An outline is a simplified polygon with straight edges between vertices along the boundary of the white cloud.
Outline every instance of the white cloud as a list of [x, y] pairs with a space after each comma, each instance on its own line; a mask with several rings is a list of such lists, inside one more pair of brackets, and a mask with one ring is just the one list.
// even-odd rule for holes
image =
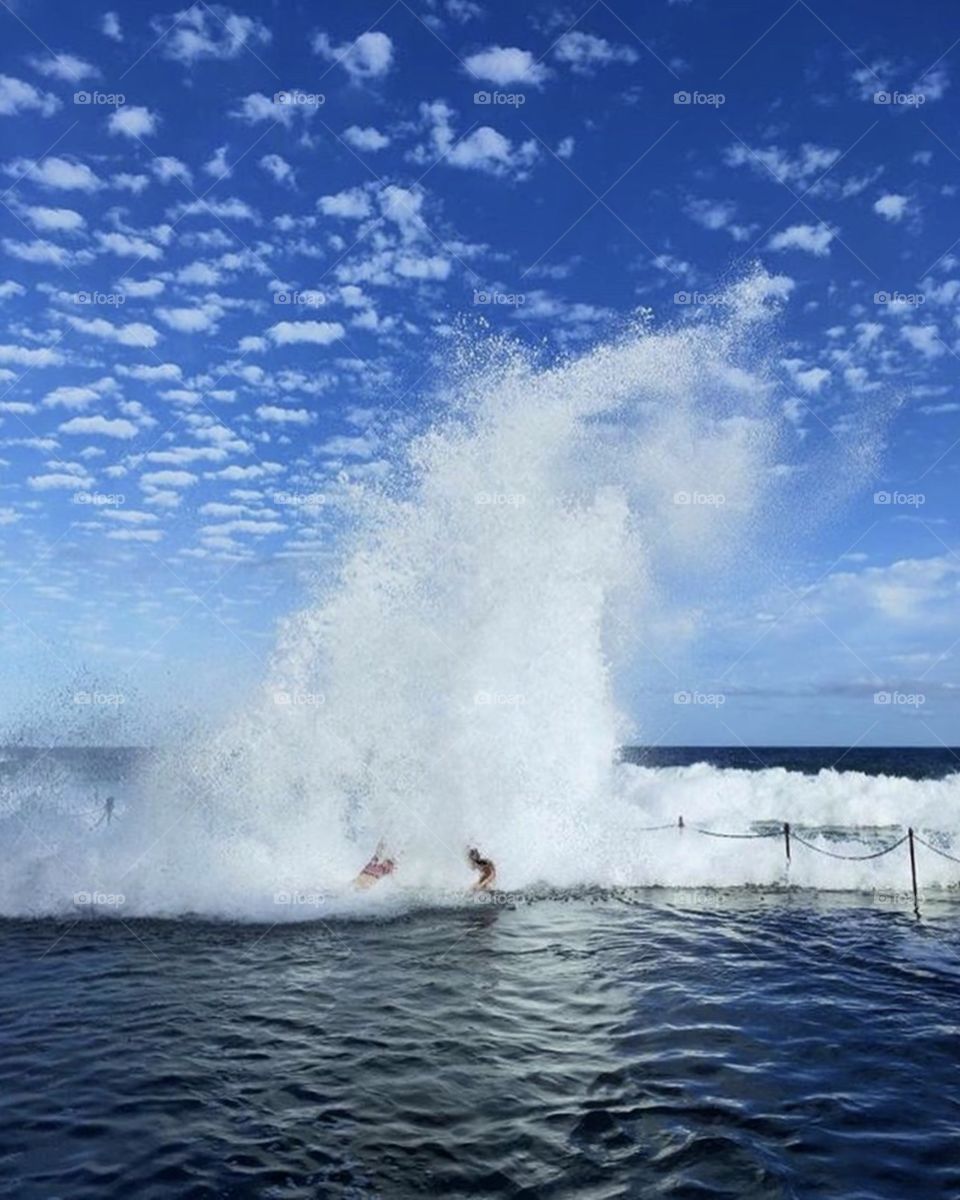
[[451, 269], [450, 260], [438, 255], [425, 256], [408, 254], [402, 254], [397, 257], [394, 266], [395, 273], [401, 277], [422, 280], [444, 280], [449, 277]]
[[104, 35], [112, 40], [119, 42], [123, 41], [123, 36], [118, 16], [116, 12], [110, 11], [104, 14], [101, 21], [101, 31]]
[[901, 336], [917, 351], [927, 358], [937, 358], [945, 353], [945, 347], [939, 335], [939, 328], [933, 323], [921, 326], [908, 325], [901, 328]]
[[326, 345], [344, 336], [344, 327], [338, 322], [321, 322], [308, 320], [295, 322], [284, 321], [276, 324], [266, 331], [268, 335], [277, 345], [287, 345], [299, 343], [311, 343], [321, 345]]
[[127, 190], [137, 196], [149, 186], [150, 181], [148, 176], [141, 174], [119, 173], [112, 176], [110, 180], [111, 185], [121, 190]]
[[449, 16], [460, 23], [466, 23], [471, 20], [483, 17], [484, 9], [474, 0], [445, 0], [444, 8]]
[[157, 317], [176, 331], [186, 333], [199, 333], [215, 331], [218, 321], [224, 312], [218, 305], [213, 304], [198, 308], [189, 308], [185, 307], [171, 308], [161, 307], [156, 310]]
[[119, 439], [128, 440], [136, 436], [138, 428], [131, 422], [122, 418], [110, 419], [98, 415], [87, 417], [75, 417], [60, 425], [59, 432], [71, 435], [81, 435], [102, 436]]
[[196, 475], [188, 471], [168, 470], [145, 473], [140, 479], [141, 488], [151, 489], [164, 488], [179, 488], [192, 486], [199, 479]]
[[121, 529], [108, 532], [106, 536], [110, 539], [120, 541], [155, 543], [161, 540], [164, 536], [162, 530], [152, 529]]
[[176, 213], [177, 218], [184, 216], [203, 216], [223, 219], [246, 220], [257, 220], [257, 214], [243, 201], [236, 197], [231, 197], [221, 201], [203, 199], [180, 206]]
[[534, 87], [542, 86], [549, 74], [548, 69], [536, 60], [531, 52], [515, 47], [503, 47], [496, 45], [469, 56], [464, 61], [467, 70], [475, 77], [498, 85], [521, 84]]
[[59, 53], [52, 56], [37, 56], [30, 59], [31, 64], [37, 71], [46, 76], [56, 78], [69, 83], [75, 83], [89, 77], [97, 77], [100, 73], [97, 67], [83, 59], [68, 53]]
[[835, 234], [826, 226], [794, 225], [772, 236], [768, 244], [769, 248], [775, 251], [792, 250], [800, 250], [818, 257], [828, 256], [830, 252], [830, 246]]
[[818, 367], [793, 370], [793, 379], [798, 388], [807, 394], [816, 394], [820, 392], [825, 384], [831, 379], [831, 373], [829, 369]]
[[421, 116], [429, 127], [430, 147], [418, 147], [413, 156], [418, 161], [427, 161], [432, 157], [442, 157], [445, 164], [455, 168], [480, 171], [497, 176], [513, 175], [518, 180], [526, 179], [529, 169], [539, 156], [536, 142], [532, 138], [514, 147], [510, 139], [491, 127], [482, 126], [473, 130], [463, 139], [456, 141], [452, 123], [454, 112], [443, 100], [420, 104]]
[[180, 269], [177, 273], [176, 279], [178, 283], [188, 285], [197, 285], [205, 287], [213, 287], [220, 283], [222, 276], [218, 268], [212, 264], [198, 260]]
[[0, 281], [0, 302], [11, 298], [15, 298], [26, 294], [26, 288], [19, 283], [13, 280], [7, 280], [5, 281]]
[[164, 281], [157, 279], [141, 280], [141, 281], [125, 279], [121, 281], [121, 288], [124, 293], [132, 298], [141, 298], [148, 299], [157, 297], [166, 289]]
[[950, 81], [946, 67], [941, 65], [933, 68], [924, 73], [910, 88], [911, 93], [923, 95], [927, 101], [935, 101], [941, 99], [950, 85]]
[[806, 184], [812, 177], [821, 175], [842, 156], [839, 150], [808, 143], [802, 145], [799, 155], [793, 158], [774, 144], [765, 148], [751, 148], [742, 143], [735, 143], [725, 151], [725, 160], [728, 165], [737, 166], [747, 165], [759, 174], [768, 178], [774, 177], [784, 183], [792, 182]]
[[206, 538], [216, 538], [229, 537], [236, 533], [246, 533], [255, 536], [264, 536], [271, 533], [282, 532], [288, 527], [280, 522], [267, 520], [257, 521], [243, 518], [216, 525], [203, 526], [199, 533]]
[[262, 420], [273, 423], [282, 424], [292, 424], [304, 426], [314, 422], [315, 416], [304, 408], [294, 409], [286, 408], [270, 405], [261, 405], [256, 410], [256, 415]]
[[204, 172], [219, 180], [229, 178], [233, 172], [227, 161], [227, 145], [222, 145], [216, 149], [212, 156], [203, 166]]
[[[260, 93], [249, 94], [241, 100], [239, 107], [230, 112], [230, 116], [252, 125], [267, 121], [280, 123], [289, 129], [298, 115], [308, 118], [315, 115], [321, 102], [311, 94], [303, 92], [278, 92], [273, 98]], [[296, 96], [296, 102], [291, 101], [292, 96]]]
[[178, 382], [182, 377], [182, 368], [177, 364], [169, 363], [155, 364], [139, 364], [132, 366], [120, 365], [117, 370], [120, 375], [136, 379], [145, 382]]
[[155, 33], [162, 36], [158, 44], [159, 51], [164, 56], [189, 66], [203, 59], [229, 60], [238, 57], [244, 49], [268, 43], [271, 39], [271, 32], [258, 20], [237, 14], [221, 4], [199, 4], [170, 16], [152, 18], [151, 25]]
[[6, 174], [17, 177], [26, 176], [41, 186], [58, 190], [75, 190], [91, 192], [102, 186], [102, 182], [87, 165], [55, 156], [49, 156], [38, 163], [25, 159], [18, 159], [5, 166], [4, 170]]
[[32, 242], [25, 242], [12, 239], [4, 238], [2, 244], [4, 251], [9, 255], [22, 261], [37, 264], [42, 264], [61, 267], [69, 264], [72, 258], [71, 254], [63, 248], [48, 241], [37, 239]]
[[150, 463], [159, 463], [177, 466], [184, 466], [203, 461], [216, 463], [224, 461], [228, 456], [225, 450], [214, 447], [178, 447], [165, 451], [152, 451], [145, 456]]
[[159, 121], [159, 117], [145, 106], [125, 105], [117, 108], [108, 119], [108, 129], [111, 135], [118, 134], [133, 138], [140, 138], [153, 135], [156, 131]]
[[51, 347], [34, 348], [10, 344], [0, 344], [0, 363], [5, 363], [21, 366], [37, 367], [62, 365], [64, 358], [62, 353]]
[[119, 232], [103, 233], [97, 232], [96, 237], [102, 251], [111, 253], [121, 257], [130, 257], [155, 261], [163, 257], [163, 252], [161, 248], [138, 236], [133, 236]]
[[778, 302], [787, 300], [796, 286], [795, 280], [783, 274], [771, 275], [761, 269], [736, 283], [730, 290], [730, 297], [740, 313], [745, 317], [759, 316], [768, 310], [768, 301]]
[[638, 54], [631, 46], [613, 44], [603, 38], [580, 31], [574, 30], [564, 34], [555, 45], [553, 53], [557, 61], [570, 65], [574, 72], [580, 74], [590, 74], [596, 69], [616, 62], [630, 64], [636, 63], [640, 59]]
[[397, 226], [406, 242], [416, 240], [427, 232], [420, 214], [424, 198], [422, 190], [415, 188], [405, 188], [389, 184], [379, 195], [379, 203], [383, 216]]
[[29, 111], [38, 111], [44, 116], [52, 116], [61, 106], [59, 99], [51, 93], [42, 92], [30, 84], [17, 78], [0, 74], [0, 115], [10, 116]]
[[267, 462], [262, 464], [243, 467], [234, 465], [210, 474], [208, 478], [217, 478], [236, 482], [243, 481], [250, 481], [283, 473], [283, 467], [277, 463]]
[[350, 219], [361, 219], [370, 215], [371, 209], [370, 199], [366, 191], [361, 187], [354, 187], [335, 194], [322, 196], [317, 202], [317, 206], [324, 215]]
[[47, 393], [41, 402], [45, 408], [61, 407], [71, 410], [82, 410], [86, 408], [92, 403], [100, 399], [105, 389], [92, 386], [62, 385]]
[[550, 294], [542, 289], [534, 289], [526, 294], [526, 301], [522, 310], [515, 313], [517, 318], [555, 322], [585, 327], [598, 322], [609, 321], [613, 315], [612, 310], [582, 303], [570, 303], [564, 299]]
[[515, 149], [510, 139], [488, 125], [476, 129], [455, 145], [444, 161], [452, 166], [483, 171], [495, 175], [517, 170], [522, 174], [537, 158], [538, 153], [535, 141], [529, 140]]
[[78, 490], [87, 489], [93, 485], [93, 479], [88, 475], [80, 475], [63, 472], [56, 472], [29, 477], [27, 481], [29, 488], [38, 491], [44, 491], [66, 489]]
[[343, 139], [354, 148], [362, 151], [375, 152], [389, 145], [391, 139], [373, 126], [363, 127], [352, 125], [343, 131]]
[[872, 102], [877, 94], [889, 90], [889, 78], [892, 66], [889, 61], [882, 59], [876, 59], [871, 64], [866, 63], [852, 72], [851, 78], [855, 86], [856, 92], [861, 100]]
[[709, 230], [714, 231], [725, 230], [737, 241], [745, 241], [750, 235], [749, 228], [735, 222], [736, 204], [732, 201], [726, 200], [714, 201], [707, 199], [692, 199], [685, 207], [685, 212], [697, 223]]
[[873, 205], [873, 210], [876, 214], [894, 222], [899, 222], [906, 212], [908, 197], [897, 193], [887, 193], [880, 197]]
[[259, 161], [260, 167], [269, 173], [277, 184], [288, 184], [292, 186], [296, 183], [293, 169], [289, 163], [278, 154], [269, 154], [262, 157]]
[[153, 159], [150, 164], [150, 168], [161, 183], [165, 184], [174, 179], [180, 179], [188, 185], [192, 183], [192, 174], [188, 166], [176, 157], [170, 156], [160, 156]]
[[393, 60], [393, 42], [387, 34], [377, 31], [367, 31], [359, 36], [354, 42], [336, 46], [332, 44], [328, 34], [321, 32], [316, 35], [313, 42], [313, 51], [327, 60], [343, 67], [353, 81], [359, 81], [382, 77], [389, 71]]
[[135, 322], [124, 325], [115, 325], [102, 318], [89, 320], [68, 316], [67, 320], [72, 327], [78, 331], [103, 340], [123, 345], [150, 348], [155, 346], [160, 336], [157, 330], [149, 324]]

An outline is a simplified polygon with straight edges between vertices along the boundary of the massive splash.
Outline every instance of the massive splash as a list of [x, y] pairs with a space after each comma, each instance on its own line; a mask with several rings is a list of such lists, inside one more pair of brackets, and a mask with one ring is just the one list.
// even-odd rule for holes
[[[126, 914], [216, 913], [276, 920], [317, 914], [288, 897], [312, 896], [330, 912], [380, 837], [400, 859], [402, 871], [361, 902], [467, 885], [464, 846], [475, 842], [497, 861], [503, 886], [760, 882], [777, 876], [773, 864], [707, 847], [661, 846], [641, 828], [683, 810], [690, 818], [710, 818], [722, 785], [726, 822], [783, 817], [790, 788], [802, 793], [809, 818], [877, 821], [875, 800], [839, 813], [832, 788], [772, 773], [644, 771], [616, 764], [624, 727], [616, 702], [616, 678], [638, 633], [655, 617], [664, 579], [681, 575], [705, 588], [734, 561], [741, 542], [787, 520], [786, 489], [795, 485], [778, 386], [765, 357], [771, 311], [784, 290], [780, 281], [759, 273], [732, 288], [723, 315], [656, 333], [641, 320], [613, 341], [561, 365], [540, 366], [516, 346], [498, 340], [462, 342], [445, 397], [426, 432], [396, 452], [390, 484], [352, 489], [338, 577], [280, 631], [270, 679], [214, 737], [163, 755], [130, 786], [117, 821], [93, 830], [89, 802], [7, 788], [3, 826], [24, 835], [4, 840], [0, 912], [64, 911], [79, 890], [123, 895]], [[862, 462], [842, 472], [848, 487], [868, 466], [876, 440], [858, 438]], [[691, 495], [723, 494], [722, 531], [716, 506], [682, 502]], [[948, 783], [924, 785], [923, 805], [937, 806]]]

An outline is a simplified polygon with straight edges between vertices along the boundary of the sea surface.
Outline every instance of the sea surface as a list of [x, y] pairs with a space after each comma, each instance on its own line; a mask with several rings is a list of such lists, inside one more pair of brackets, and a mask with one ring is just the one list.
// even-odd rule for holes
[[[360, 919], [313, 919], [283, 924], [112, 916], [0, 921], [0, 1197], [22, 1200], [111, 1200], [115, 1197], [277, 1200], [324, 1197], [711, 1198], [902, 1200], [960, 1197], [960, 907], [949, 888], [925, 900], [919, 920], [902, 896], [756, 888], [610, 888], [504, 894]], [[950, 752], [880, 751], [843, 750], [749, 750], [647, 751], [646, 766], [703, 762], [734, 769], [843, 770], [857, 755], [855, 771], [933, 780], [951, 774]], [[76, 752], [87, 775], [109, 787], [129, 769], [121, 753]]]

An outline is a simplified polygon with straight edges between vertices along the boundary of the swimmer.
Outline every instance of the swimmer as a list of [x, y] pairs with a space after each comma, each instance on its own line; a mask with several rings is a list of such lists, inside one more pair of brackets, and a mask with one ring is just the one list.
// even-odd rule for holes
[[365, 890], [371, 887], [380, 879], [393, 873], [396, 868], [396, 862], [391, 858], [385, 856], [385, 847], [383, 839], [378, 844], [373, 856], [363, 868], [354, 881], [354, 887]]
[[467, 853], [468, 862], [473, 869], [479, 871], [479, 877], [472, 887], [472, 891], [486, 891], [493, 887], [496, 880], [496, 869], [492, 860], [482, 857], [476, 848], [470, 847]]
[[98, 821], [96, 822], [94, 827], [99, 827], [102, 823], [110, 824], [113, 818], [115, 805], [115, 801], [112, 796], [108, 796], [105, 801], [103, 811]]

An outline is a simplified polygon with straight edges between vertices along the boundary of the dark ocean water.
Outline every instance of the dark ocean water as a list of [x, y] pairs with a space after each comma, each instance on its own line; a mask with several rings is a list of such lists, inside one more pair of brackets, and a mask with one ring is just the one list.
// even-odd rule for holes
[[[740, 745], [720, 747], [655, 746], [626, 746], [620, 751], [623, 761], [650, 766], [683, 766], [704, 762], [716, 767], [755, 770], [778, 767], [807, 774], [829, 769], [860, 772], [870, 775], [884, 774], [912, 779], [941, 778], [960, 771], [960, 747], [749, 747]], [[0, 780], [13, 777], [25, 766], [40, 763], [51, 769], [68, 770], [93, 782], [123, 778], [156, 752], [148, 748], [132, 747], [62, 747], [51, 750], [29, 746], [0, 747]]]
[[716, 767], [744, 770], [779, 768], [810, 775], [829, 769], [873, 775], [887, 775], [913, 779], [938, 779], [960, 772], [960, 748], [942, 747], [746, 747], [636, 747], [624, 747], [621, 754], [623, 761], [649, 766], [686, 766], [698, 762], [704, 762]]
[[[279, 1200], [325, 1197], [709, 1198], [900, 1199], [960, 1197], [960, 907], [946, 895], [926, 901], [919, 921], [900, 897], [736, 890], [725, 891], [637, 890], [531, 898], [507, 896], [369, 921], [330, 920], [278, 926], [175, 920], [0, 921], [0, 1198], [14, 1200], [212, 1199]], [[655, 764], [703, 761], [815, 771], [836, 761], [843, 751], [758, 750], [658, 751]], [[838, 769], [866, 770], [854, 753], [870, 756], [874, 772], [931, 778], [952, 772], [941, 752], [865, 751], [847, 753]], [[69, 769], [96, 785], [122, 779], [130, 764], [119, 751], [97, 759], [85, 750]]]

